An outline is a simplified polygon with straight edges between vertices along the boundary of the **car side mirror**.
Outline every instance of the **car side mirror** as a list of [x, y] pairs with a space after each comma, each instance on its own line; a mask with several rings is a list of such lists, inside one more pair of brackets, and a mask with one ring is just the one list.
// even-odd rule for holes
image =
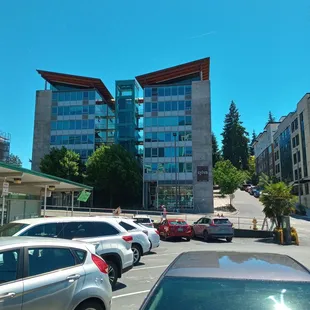
[[193, 223], [193, 224], [197, 224], [197, 221]]

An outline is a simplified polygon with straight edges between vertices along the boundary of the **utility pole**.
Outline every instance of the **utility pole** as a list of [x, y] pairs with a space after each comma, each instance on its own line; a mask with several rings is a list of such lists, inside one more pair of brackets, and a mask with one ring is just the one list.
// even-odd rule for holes
[[174, 137], [174, 143], [175, 155], [174, 153], [175, 157], [175, 195], [176, 205], [176, 209], [178, 209], [178, 201], [177, 186], [178, 186], [177, 181], [177, 152], [176, 141], [177, 135], [174, 131], [173, 135]]

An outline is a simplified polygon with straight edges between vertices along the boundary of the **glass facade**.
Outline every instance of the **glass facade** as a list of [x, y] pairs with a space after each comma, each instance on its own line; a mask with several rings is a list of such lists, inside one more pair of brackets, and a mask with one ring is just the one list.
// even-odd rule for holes
[[[301, 141], [302, 154], [303, 164], [304, 177], [308, 177], [307, 160], [306, 142], [305, 135], [304, 124], [303, 111], [299, 116], [300, 123]], [[298, 123], [297, 124], [298, 126]]]
[[280, 135], [279, 144], [280, 150], [280, 154], [281, 162], [280, 160], [281, 170], [281, 174], [282, 180], [288, 183], [294, 180], [292, 162], [292, 153], [291, 136], [290, 127], [289, 125]]
[[144, 88], [144, 179], [148, 197], [146, 203], [154, 207], [157, 207], [163, 204], [170, 210], [175, 208], [176, 204], [179, 209], [193, 207], [193, 192], [192, 181], [193, 177], [192, 168], [192, 120], [191, 111], [192, 103], [191, 99], [192, 93], [191, 79], [187, 80], [181, 80], [172, 85], [158, 85]]

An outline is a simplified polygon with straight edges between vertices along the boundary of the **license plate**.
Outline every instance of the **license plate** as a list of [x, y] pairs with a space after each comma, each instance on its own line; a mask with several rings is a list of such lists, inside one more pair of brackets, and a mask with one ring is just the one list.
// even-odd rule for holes
[[183, 231], [183, 228], [178, 228], [178, 231], [181, 232]]

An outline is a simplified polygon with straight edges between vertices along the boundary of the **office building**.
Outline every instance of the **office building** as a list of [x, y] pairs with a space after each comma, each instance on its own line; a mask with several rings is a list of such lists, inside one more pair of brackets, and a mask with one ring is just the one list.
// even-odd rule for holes
[[34, 129], [32, 161], [32, 170], [39, 170], [40, 162], [44, 155], [49, 153], [52, 147], [59, 148], [63, 146], [80, 154], [82, 160], [85, 161], [93, 152], [98, 147], [103, 144], [110, 144], [114, 143], [115, 131], [115, 118], [113, 97], [100, 79], [58, 73], [39, 70], [37, 71], [45, 81], [45, 89], [36, 92], [36, 99]]
[[207, 58], [135, 77], [144, 91], [144, 176], [143, 205], [157, 207], [164, 205], [169, 209], [193, 209], [197, 212], [213, 212], [213, 193], [212, 160], [210, 91], [209, 71], [210, 66], [210, 59]]
[[[309, 176], [310, 162], [310, 95], [308, 92], [298, 103], [295, 111], [290, 113], [286, 117], [282, 117], [273, 136], [274, 162], [275, 176], [278, 180], [283, 181], [290, 185], [293, 185], [293, 190], [296, 195], [300, 194], [301, 203], [310, 208], [310, 197], [309, 184], [310, 180]], [[255, 156], [259, 156], [259, 153], [255, 153]]]
[[9, 133], [3, 132], [0, 131], [0, 161], [5, 162], [6, 162], [9, 156], [10, 150], [10, 146], [11, 136]]

